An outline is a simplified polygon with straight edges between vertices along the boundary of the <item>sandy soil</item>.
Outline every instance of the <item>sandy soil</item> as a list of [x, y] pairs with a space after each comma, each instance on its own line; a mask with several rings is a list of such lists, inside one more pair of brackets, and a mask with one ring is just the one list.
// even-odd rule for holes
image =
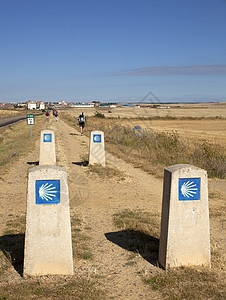
[[[112, 217], [114, 213], [120, 212], [124, 209], [137, 209], [158, 214], [160, 223], [162, 192], [162, 180], [157, 179], [152, 176], [109, 154], [106, 158], [109, 165], [123, 172], [125, 181], [118, 178], [104, 179], [95, 174], [87, 172], [87, 168], [81, 164], [88, 152], [88, 138], [80, 135], [78, 131], [70, 127], [61, 120], [57, 122], [51, 117], [45, 128], [55, 130], [56, 142], [57, 165], [65, 168], [68, 174], [70, 198], [71, 215], [78, 215], [90, 229], [89, 234], [92, 240], [87, 242], [92, 249], [93, 255], [93, 260], [85, 260], [74, 257], [75, 273], [87, 277], [101, 274], [100, 280], [101, 286], [107, 293], [107, 299], [162, 299], [158, 292], [153, 292], [143, 281], [141, 275], [150, 276], [162, 271], [142, 257], [138, 255], [134, 258], [135, 265], [128, 264], [128, 259], [131, 253], [120, 244], [120, 238], [121, 232], [115, 228], [112, 222]], [[39, 141], [37, 141], [35, 150], [26, 157], [21, 157], [16, 164], [9, 166], [6, 173], [2, 175], [0, 183], [1, 196], [0, 209], [0, 234], [3, 235], [8, 220], [14, 216], [25, 216], [26, 205], [27, 171], [31, 162], [39, 161]], [[219, 231], [218, 223], [212, 223], [211, 235], [214, 242], [223, 243], [223, 230]], [[18, 281], [23, 280], [12, 267], [9, 273], [8, 280]], [[221, 186], [225, 186], [225, 181], [210, 181], [214, 189], [223, 192]]]

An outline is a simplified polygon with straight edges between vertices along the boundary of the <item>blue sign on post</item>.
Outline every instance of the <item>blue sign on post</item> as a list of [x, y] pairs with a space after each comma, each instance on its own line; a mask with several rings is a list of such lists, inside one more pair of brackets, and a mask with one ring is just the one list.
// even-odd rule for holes
[[52, 134], [43, 134], [43, 142], [52, 142]]
[[37, 180], [35, 186], [35, 192], [36, 204], [56, 204], [60, 203], [60, 180]]
[[200, 200], [200, 178], [182, 178], [178, 180], [180, 181], [179, 182], [178, 186], [179, 190], [179, 201], [185, 201], [196, 200]]
[[101, 143], [101, 135], [99, 134], [94, 134], [93, 137], [93, 142], [96, 143]]

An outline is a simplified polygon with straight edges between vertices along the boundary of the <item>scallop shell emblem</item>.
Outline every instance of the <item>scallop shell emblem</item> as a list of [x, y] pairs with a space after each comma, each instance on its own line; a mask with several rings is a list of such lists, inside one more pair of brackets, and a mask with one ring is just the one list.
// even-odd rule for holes
[[101, 143], [101, 135], [93, 135], [93, 142], [96, 143]]
[[196, 184], [192, 181], [187, 181], [186, 183], [185, 181], [181, 187], [181, 192], [183, 196], [187, 198], [194, 197], [197, 193], [198, 189]]
[[44, 134], [43, 137], [43, 141], [46, 142], [52, 142], [52, 134]]
[[56, 187], [52, 185], [54, 184], [45, 183], [44, 185], [43, 183], [39, 189], [39, 194], [40, 198], [45, 200], [49, 202], [50, 201], [54, 200], [55, 196], [56, 198], [56, 192], [57, 194]]

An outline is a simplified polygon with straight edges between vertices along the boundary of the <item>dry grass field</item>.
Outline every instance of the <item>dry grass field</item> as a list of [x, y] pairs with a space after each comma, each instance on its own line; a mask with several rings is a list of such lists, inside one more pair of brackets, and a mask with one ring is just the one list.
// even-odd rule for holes
[[14, 116], [22, 114], [23, 114], [27, 113], [23, 110], [8, 110], [0, 109], [0, 118], [6, 118], [4, 117]]
[[[122, 107], [112, 108], [108, 107], [88, 108], [76, 108], [65, 111], [76, 118], [80, 113], [82, 109], [87, 117], [94, 116], [96, 111], [104, 114], [106, 118], [117, 118], [117, 124], [125, 126], [133, 127], [138, 125], [142, 128], [159, 132], [177, 132], [182, 137], [188, 139], [205, 140], [212, 143], [218, 143], [226, 147], [226, 102], [222, 103], [194, 104], [180, 104], [180, 108], [174, 104], [167, 104], [167, 108], [159, 109], [161, 108], [137, 107]], [[0, 110], [0, 118], [16, 115], [30, 113], [23, 110]]]
[[226, 102], [220, 102], [222, 103], [184, 104], [168, 104], [164, 105], [160, 104], [166, 108], [153, 108], [147, 107], [152, 105], [152, 103], [148, 104], [142, 104], [141, 103], [142, 107], [114, 107], [80, 108], [76, 108], [72, 109], [78, 114], [83, 110], [89, 116], [94, 115], [92, 114], [96, 111], [106, 114], [106, 117], [121, 118], [134, 118], [143, 117], [147, 118], [152, 117], [154, 118], [159, 117], [166, 117], [185, 118], [189, 117], [194, 118], [213, 118], [217, 117], [222, 118], [226, 118]]
[[96, 111], [105, 115], [106, 118], [115, 118], [119, 119], [114, 123], [120, 125], [133, 127], [137, 125], [141, 126], [144, 129], [148, 129], [160, 132], [171, 132], [176, 131], [182, 137], [189, 138], [194, 138], [198, 140], [206, 140], [213, 143], [217, 142], [226, 146], [226, 103], [195, 104], [182, 104], [180, 108], [179, 108], [172, 104], [162, 109], [158, 108], [140, 107], [122, 107], [112, 108], [108, 107], [88, 108], [75, 108], [67, 112], [72, 116], [77, 117], [80, 113], [82, 109], [88, 117], [93, 116]]

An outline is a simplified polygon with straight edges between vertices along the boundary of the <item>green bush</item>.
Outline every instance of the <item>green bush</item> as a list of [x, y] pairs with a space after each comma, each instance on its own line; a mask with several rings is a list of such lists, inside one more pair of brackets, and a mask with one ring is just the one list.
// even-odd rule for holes
[[105, 118], [105, 115], [101, 113], [97, 112], [95, 112], [94, 117], [99, 118]]

